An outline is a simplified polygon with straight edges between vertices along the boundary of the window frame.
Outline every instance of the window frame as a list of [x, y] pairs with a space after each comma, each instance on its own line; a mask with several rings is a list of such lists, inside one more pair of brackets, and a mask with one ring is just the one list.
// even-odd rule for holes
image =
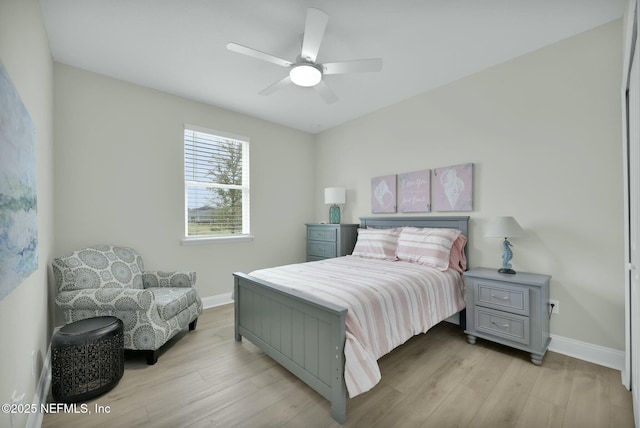
[[[252, 240], [250, 220], [250, 177], [249, 173], [250, 167], [249, 155], [250, 151], [250, 138], [222, 131], [189, 124], [184, 124], [182, 136], [182, 144], [183, 162], [182, 162], [184, 193], [184, 224], [183, 237], [181, 241], [182, 245], [195, 245], [200, 244], [229, 242], [248, 241]], [[198, 133], [206, 134], [215, 138], [230, 140], [241, 143], [242, 149], [242, 185], [214, 183], [187, 180], [186, 170], [187, 162], [187, 146], [186, 133], [190, 131]], [[214, 188], [237, 189], [242, 191], [242, 233], [234, 234], [208, 235], [195, 235], [189, 236], [189, 187], [192, 186], [208, 188]]]

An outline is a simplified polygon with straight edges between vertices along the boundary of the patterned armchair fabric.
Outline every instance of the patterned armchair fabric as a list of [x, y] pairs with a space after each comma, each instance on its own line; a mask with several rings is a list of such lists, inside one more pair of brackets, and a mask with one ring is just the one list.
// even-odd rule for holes
[[67, 323], [87, 318], [107, 315], [116, 316], [122, 320], [124, 325], [124, 349], [149, 351], [148, 358], [149, 365], [155, 363], [157, 356], [155, 351], [180, 331], [188, 326], [190, 330], [194, 329], [198, 317], [202, 311], [202, 302], [194, 286], [196, 279], [195, 272], [175, 272], [145, 271], [141, 257], [134, 249], [107, 245], [100, 245], [82, 249], [53, 260], [53, 270], [58, 291], [55, 302], [63, 311]]

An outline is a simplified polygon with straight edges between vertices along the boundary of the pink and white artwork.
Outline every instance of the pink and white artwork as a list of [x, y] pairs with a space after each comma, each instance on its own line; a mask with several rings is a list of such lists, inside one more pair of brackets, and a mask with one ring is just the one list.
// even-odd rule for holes
[[423, 170], [400, 174], [398, 176], [398, 212], [431, 212], [430, 189], [430, 169]]
[[396, 213], [396, 175], [375, 177], [371, 179], [371, 199], [372, 213]]
[[472, 177], [473, 163], [458, 165], [434, 169], [433, 180], [433, 207], [435, 211], [472, 211]]

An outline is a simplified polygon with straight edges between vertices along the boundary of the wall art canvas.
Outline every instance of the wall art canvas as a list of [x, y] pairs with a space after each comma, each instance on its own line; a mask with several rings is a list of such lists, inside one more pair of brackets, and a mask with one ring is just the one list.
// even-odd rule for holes
[[371, 179], [371, 195], [372, 213], [396, 213], [396, 175], [388, 175], [386, 176], [375, 177]]
[[398, 212], [431, 212], [430, 185], [430, 169], [423, 170], [400, 174], [398, 176]]
[[433, 209], [436, 211], [472, 211], [472, 193], [473, 163], [464, 164], [434, 169], [433, 180]]
[[37, 225], [35, 137], [35, 129], [32, 121], [2, 62], [0, 60], [0, 300], [5, 297], [38, 268], [37, 249], [38, 240]]

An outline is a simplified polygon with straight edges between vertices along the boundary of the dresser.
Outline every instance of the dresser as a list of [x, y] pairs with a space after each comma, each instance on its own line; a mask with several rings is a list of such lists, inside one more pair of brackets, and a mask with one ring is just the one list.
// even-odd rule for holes
[[306, 224], [307, 230], [307, 261], [313, 261], [348, 255], [352, 253], [356, 242], [359, 224]]
[[497, 269], [477, 268], [464, 273], [466, 288], [466, 312], [467, 320], [465, 332], [469, 343], [475, 344], [478, 337], [531, 353], [531, 362], [539, 366], [550, 343], [549, 326], [550, 311], [549, 300], [549, 287], [551, 276], [542, 274], [527, 273], [505, 274], [498, 273]]

